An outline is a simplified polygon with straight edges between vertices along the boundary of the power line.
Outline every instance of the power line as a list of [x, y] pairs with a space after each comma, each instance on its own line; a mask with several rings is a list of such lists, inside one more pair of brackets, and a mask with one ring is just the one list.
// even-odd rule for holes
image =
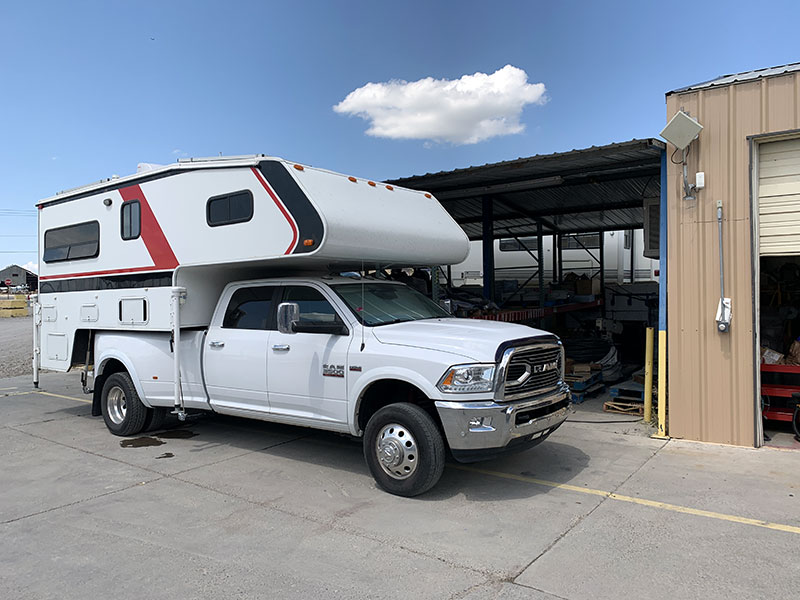
[[33, 210], [11, 209], [0, 209], [0, 216], [17, 217], [32, 217], [37, 215], [37, 211]]
[[39, 251], [35, 250], [0, 250], [0, 253], [7, 254], [35, 254]]
[[36, 237], [36, 234], [0, 234], [0, 237]]

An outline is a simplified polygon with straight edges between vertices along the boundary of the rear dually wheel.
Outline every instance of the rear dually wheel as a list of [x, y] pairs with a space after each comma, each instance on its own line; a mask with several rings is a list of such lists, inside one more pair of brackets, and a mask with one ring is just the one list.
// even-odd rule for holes
[[104, 383], [101, 398], [101, 408], [105, 424], [112, 433], [119, 436], [125, 436], [136, 435], [144, 429], [148, 414], [147, 408], [140, 400], [129, 374], [125, 372], [117, 372], [109, 376]]

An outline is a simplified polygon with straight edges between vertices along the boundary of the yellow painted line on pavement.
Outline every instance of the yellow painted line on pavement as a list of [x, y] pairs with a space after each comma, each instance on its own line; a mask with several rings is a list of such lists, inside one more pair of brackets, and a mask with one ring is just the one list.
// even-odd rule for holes
[[43, 391], [34, 391], [33, 393], [37, 393], [43, 395], [65, 399], [76, 401], [78, 402], [91, 404], [93, 400], [88, 400], [69, 396], [52, 393], [47, 392]]
[[604, 497], [617, 501], [626, 502], [673, 512], [698, 516], [724, 521], [760, 527], [795, 534], [800, 534], [800, 527], [722, 513], [709, 511], [651, 500], [622, 495], [607, 491], [543, 480], [526, 476], [494, 471], [461, 465], [449, 465], [451, 468], [527, 483], [586, 494]]
[[0, 391], [7, 391], [19, 389], [16, 387], [9, 387], [7, 388], [0, 388]]

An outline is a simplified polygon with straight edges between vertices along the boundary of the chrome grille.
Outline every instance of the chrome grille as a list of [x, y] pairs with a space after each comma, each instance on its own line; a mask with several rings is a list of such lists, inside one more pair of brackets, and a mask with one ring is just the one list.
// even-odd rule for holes
[[557, 387], [561, 378], [562, 364], [562, 352], [560, 346], [552, 344], [544, 344], [536, 346], [528, 346], [520, 348], [514, 350], [506, 369], [504, 398], [509, 399], [547, 392]]

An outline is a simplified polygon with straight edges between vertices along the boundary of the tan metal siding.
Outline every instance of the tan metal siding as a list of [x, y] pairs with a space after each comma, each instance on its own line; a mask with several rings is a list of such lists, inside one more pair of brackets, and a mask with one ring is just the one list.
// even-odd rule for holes
[[760, 144], [758, 151], [758, 195], [760, 246], [760, 255], [800, 255], [800, 138]]
[[[779, 77], [667, 96], [667, 119], [683, 108], [705, 126], [700, 138], [692, 144], [688, 160], [689, 181], [694, 181], [694, 172], [705, 171], [706, 186], [694, 201], [684, 201], [681, 166], [668, 161], [668, 334], [669, 434], [674, 437], [749, 446], [755, 445], [755, 362], [753, 321], [752, 270], [751, 174], [748, 136], [800, 128], [798, 101], [800, 82], [797, 73]], [[719, 272], [716, 202], [722, 199], [726, 295], [732, 299], [733, 319], [730, 334], [720, 334], [715, 328], [715, 313], [719, 298]]]

